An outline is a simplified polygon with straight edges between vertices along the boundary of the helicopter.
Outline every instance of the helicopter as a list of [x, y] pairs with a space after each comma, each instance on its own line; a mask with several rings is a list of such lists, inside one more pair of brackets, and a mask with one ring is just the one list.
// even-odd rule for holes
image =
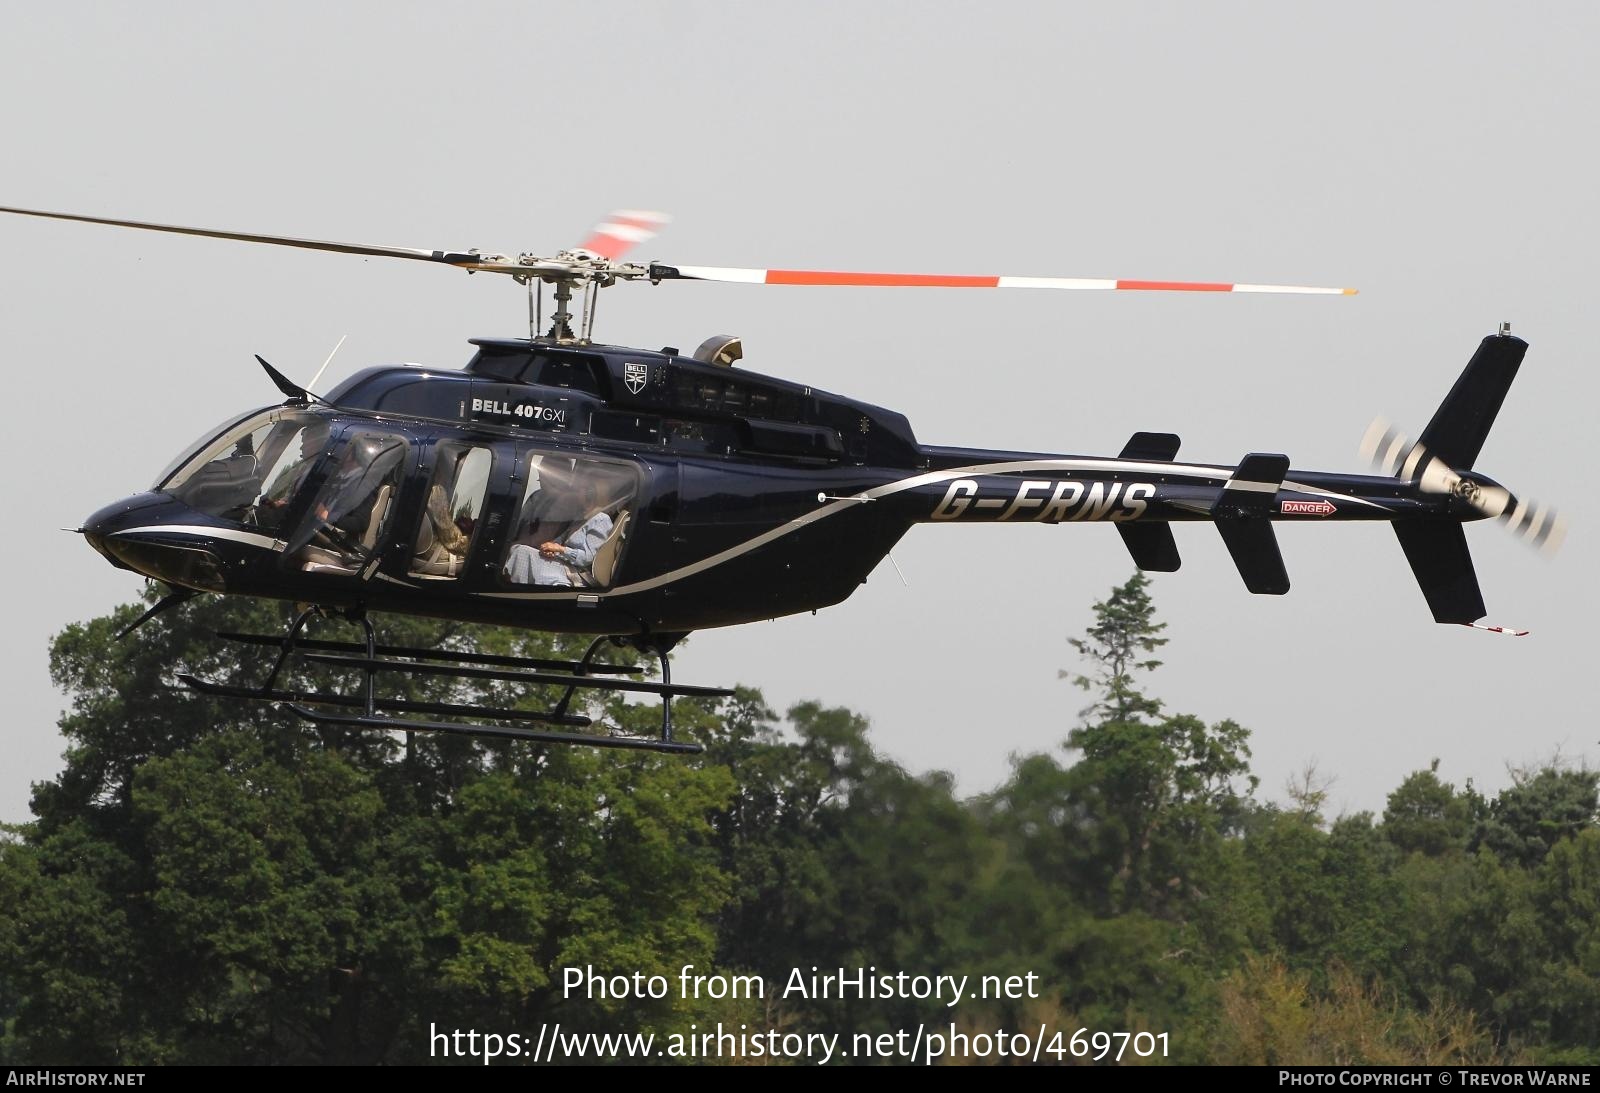
[[[842, 272], [673, 265], [624, 259], [668, 222], [663, 213], [614, 212], [580, 246], [548, 256], [385, 247], [3, 207], [3, 213], [254, 243], [411, 260], [510, 277], [528, 289], [528, 338], [478, 338], [463, 369], [369, 366], [320, 395], [256, 357], [285, 400], [238, 416], [204, 433], [142, 492], [99, 509], [78, 530], [112, 565], [144, 575], [169, 590], [124, 632], [203, 592], [278, 599], [303, 605], [283, 635], [221, 633], [220, 638], [279, 650], [264, 683], [252, 687], [180, 674], [184, 686], [216, 697], [275, 702], [314, 723], [358, 729], [439, 732], [679, 753], [702, 750], [672, 733], [674, 697], [727, 697], [729, 689], [673, 683], [667, 654], [690, 632], [817, 610], [846, 600], [916, 523], [1111, 523], [1141, 571], [1179, 569], [1173, 522], [1213, 522], [1249, 592], [1281, 596], [1290, 584], [1272, 524], [1356, 520], [1390, 522], [1435, 620], [1521, 637], [1526, 631], [1488, 623], [1462, 524], [1494, 517], [1531, 544], [1553, 551], [1566, 528], [1555, 508], [1522, 498], [1472, 468], [1528, 347], [1504, 325], [1484, 339], [1416, 442], [1379, 420], [1362, 445], [1381, 473], [1364, 475], [1295, 470], [1283, 453], [1248, 453], [1235, 465], [1178, 461], [1178, 435], [1136, 431], [1115, 457], [1066, 455], [924, 445], [901, 413], [743, 368], [740, 338], [714, 335], [690, 353], [609, 345], [593, 338], [598, 292], [622, 282], [714, 281], [749, 284], [1352, 295], [1355, 289], [1230, 283]], [[379, 644], [369, 613], [391, 612], [595, 636], [576, 662]], [[499, 680], [560, 691], [546, 710], [473, 706], [382, 697], [375, 680], [385, 673]], [[659, 736], [597, 731], [572, 698], [594, 689], [652, 695], [662, 702]], [[292, 657], [360, 675], [360, 694], [306, 691], [282, 681]], [[360, 624], [362, 641], [310, 639], [302, 631], [317, 616]], [[644, 679], [641, 666], [598, 659], [608, 646], [655, 657], [660, 680]], [[545, 326], [545, 288], [554, 302]]]

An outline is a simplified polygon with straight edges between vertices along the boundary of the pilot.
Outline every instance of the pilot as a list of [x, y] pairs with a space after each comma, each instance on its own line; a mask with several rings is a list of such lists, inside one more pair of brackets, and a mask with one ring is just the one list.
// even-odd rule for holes
[[394, 439], [370, 435], [359, 435], [349, 444], [340, 467], [316, 512], [317, 518], [326, 525], [359, 537], [367, 530], [378, 491], [395, 467], [402, 452], [400, 444]]
[[296, 494], [327, 444], [330, 429], [326, 421], [318, 419], [303, 427], [299, 434], [300, 447], [299, 454], [294, 463], [284, 468], [263, 493], [261, 504], [271, 509], [282, 510]]
[[513, 583], [563, 587], [589, 586], [593, 583], [592, 568], [596, 554], [612, 533], [614, 522], [610, 511], [620, 498], [620, 486], [606, 477], [594, 476], [581, 487], [584, 510], [587, 514], [581, 525], [560, 541], [546, 541], [535, 548], [524, 543], [512, 547], [505, 568], [506, 577]]
[[361, 434], [348, 443], [338, 468], [323, 491], [308, 521], [287, 552], [294, 555], [319, 535], [343, 555], [364, 553], [362, 542], [367, 533], [382, 487], [388, 483], [404, 454], [404, 445], [398, 438]]

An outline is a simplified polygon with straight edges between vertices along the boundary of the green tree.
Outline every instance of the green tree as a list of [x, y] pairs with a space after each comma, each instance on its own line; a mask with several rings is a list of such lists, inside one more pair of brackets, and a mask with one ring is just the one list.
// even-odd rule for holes
[[1069, 644], [1092, 666], [1088, 675], [1061, 670], [1058, 676], [1095, 695], [1095, 701], [1081, 713], [1087, 720], [1097, 718], [1102, 722], [1129, 723], [1160, 712], [1161, 702], [1145, 695], [1134, 687], [1136, 672], [1151, 672], [1162, 664], [1149, 656], [1169, 641], [1160, 636], [1167, 624], [1154, 622], [1154, 604], [1147, 591], [1150, 581], [1142, 572], [1137, 572], [1125, 584], [1114, 589], [1107, 599], [1093, 605], [1095, 621], [1083, 638], [1069, 638]]
[[[954, 1020], [971, 1032], [1049, 1024], [1168, 1031], [1181, 1062], [1600, 1062], [1600, 832], [1596, 774], [1552, 765], [1524, 774], [1492, 801], [1418, 770], [1391, 793], [1381, 824], [1366, 813], [1324, 820], [1326, 795], [1309, 770], [1287, 806], [1256, 804], [1245, 729], [1167, 712], [1146, 684], [1165, 638], [1142, 576], [1097, 603], [1073, 679], [1093, 697], [1060, 753], [1018, 756], [1003, 786], [964, 802], [948, 774], [912, 774], [874, 749], [867, 721], [853, 711], [805, 701], [780, 718], [751, 690], [724, 704], [679, 700], [680, 732], [708, 744], [701, 759], [308, 727], [269, 707], [220, 703], [170, 685], [177, 666], [225, 679], [251, 676], [258, 651], [219, 644], [210, 631], [281, 627], [282, 608], [206, 599], [160, 617], [127, 642], [113, 640], [138, 606], [63, 631], [52, 647], [54, 677], [68, 693], [66, 769], [34, 790], [35, 821], [0, 835], [0, 1061], [15, 1063], [415, 1062], [428, 1060], [433, 1021], [455, 1028], [679, 1032], [717, 1022], [835, 1033]], [[938, 1001], [777, 998], [793, 967], [1037, 976], [1038, 996], [947, 1010]], [[764, 977], [765, 1000], [642, 999], [564, 990], [564, 968], [674, 977], [681, 965]], [[384, 619], [384, 639], [404, 644], [571, 657], [574, 645], [520, 632]], [[505, 683], [438, 679], [400, 682], [411, 699], [497, 704], [523, 700]], [[649, 733], [657, 711], [613, 697], [593, 704], [608, 721]]]
[[1488, 815], [1479, 821], [1473, 834], [1473, 846], [1483, 846], [1502, 858], [1530, 866], [1538, 864], [1556, 843], [1594, 825], [1600, 800], [1600, 772], [1548, 764], [1535, 772], [1516, 771], [1512, 785], [1498, 795], [1488, 808]]
[[[52, 647], [53, 672], [73, 702], [61, 725], [69, 743], [65, 771], [35, 789], [35, 819], [0, 850], [0, 996], [10, 1007], [3, 1057], [26, 1062], [408, 1062], [429, 1058], [431, 1021], [519, 1031], [546, 1017], [574, 1028], [680, 1029], [708, 1010], [703, 1003], [571, 996], [562, 991], [562, 968], [593, 966], [603, 974], [674, 973], [682, 963], [715, 966], [714, 916], [731, 888], [713, 845], [712, 818], [728, 806], [733, 781], [725, 767], [660, 756], [455, 738], [429, 739], [309, 727], [272, 708], [216, 702], [169, 685], [167, 674], [180, 665], [216, 678], [237, 679], [259, 671], [251, 652], [217, 642], [212, 631], [281, 627], [279, 607], [207, 598], [162, 615], [127, 642], [113, 640], [137, 607], [63, 631]], [[383, 637], [400, 644], [556, 656], [572, 649], [535, 635], [408, 619], [385, 619]], [[434, 679], [406, 684], [410, 697], [486, 702], [513, 699], [500, 684]], [[605, 703], [606, 718], [636, 728], [655, 711], [615, 700]], [[680, 721], [686, 736], [705, 732], [713, 716], [703, 704], [685, 703]]]
[[1593, 1066], [1600, 1063], [1600, 829], [1592, 825], [1553, 846], [1535, 873], [1531, 898], [1550, 956], [1539, 966], [1529, 970], [1530, 999], [1540, 1002], [1537, 1028], [1547, 1029], [1543, 1044], [1526, 1046], [1544, 1061]]
[[1600, 995], [1596, 995], [1597, 942], [1592, 911], [1600, 906], [1600, 831], [1592, 817], [1593, 776], [1552, 765], [1521, 775], [1492, 802], [1474, 830], [1474, 853], [1430, 858], [1412, 854], [1396, 876], [1403, 894], [1390, 928], [1402, 941], [1399, 951], [1413, 999], [1447, 998], [1480, 1014], [1503, 1049], [1537, 1061], [1595, 1063]]
[[1304, 970], [1319, 982], [1336, 963], [1358, 974], [1392, 978], [1402, 944], [1394, 929], [1406, 912], [1392, 875], [1396, 851], [1383, 840], [1367, 812], [1341, 818], [1325, 829], [1319, 817], [1302, 809], [1264, 808], [1250, 820], [1245, 846], [1253, 888], [1261, 896], [1268, 933], [1255, 939], [1257, 951], [1272, 953], [1296, 970]]
[[1137, 674], [1154, 670], [1161, 663], [1146, 656], [1165, 643], [1144, 574], [1137, 574], [1095, 607], [1095, 620], [1085, 637], [1071, 643], [1091, 664], [1090, 674], [1073, 676], [1074, 683], [1094, 693], [1096, 701], [1083, 712], [1089, 720], [1069, 733], [1066, 746], [1081, 756], [1065, 776], [1066, 815], [1074, 818], [1072, 837], [1084, 847], [1082, 880], [1106, 894], [1105, 911], [1143, 909], [1160, 915], [1186, 914], [1180, 908], [1208, 895], [1207, 871], [1216, 867], [1221, 841], [1240, 825], [1257, 780], [1249, 773], [1248, 731], [1229, 719], [1210, 726], [1188, 714], [1162, 716], [1162, 703], [1142, 691]]
[[1413, 772], [1389, 797], [1383, 817], [1383, 835], [1400, 850], [1434, 856], [1466, 847], [1475, 825], [1485, 817], [1488, 805], [1469, 782], [1465, 790], [1458, 793], [1453, 785], [1442, 781], [1438, 776], [1439, 759], [1434, 759], [1427, 771]]
[[1308, 973], [1297, 973], [1276, 960], [1253, 958], [1224, 981], [1219, 999], [1222, 1018], [1213, 1061], [1227, 1065], [1279, 1066], [1284, 1065], [1487, 1065], [1505, 1063], [1490, 1036], [1473, 1015], [1447, 1002], [1418, 1009], [1411, 1008], [1378, 981], [1372, 981], [1335, 962], [1319, 988]]
[[[785, 986], [791, 969], [864, 968], [953, 971], [993, 949], [975, 941], [972, 920], [992, 849], [976, 816], [954, 795], [951, 779], [940, 773], [915, 777], [871, 748], [866, 720], [848, 710], [805, 701], [789, 709], [784, 732], [756, 696], [744, 694], [733, 705], [707, 756], [728, 765], [737, 787], [729, 807], [713, 818], [726, 872], [734, 878], [734, 894], [721, 915], [721, 960], [762, 974], [775, 994]], [[783, 1012], [817, 1030], [844, 1033], [938, 1016], [940, 1003], [869, 1002], [836, 998], [790, 998]]]

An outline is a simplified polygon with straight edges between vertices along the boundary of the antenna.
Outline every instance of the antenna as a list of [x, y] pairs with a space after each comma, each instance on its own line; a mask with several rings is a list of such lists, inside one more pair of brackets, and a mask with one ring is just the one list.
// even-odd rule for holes
[[317, 372], [306, 389], [313, 392], [331, 362], [348, 337], [347, 335], [342, 335]]

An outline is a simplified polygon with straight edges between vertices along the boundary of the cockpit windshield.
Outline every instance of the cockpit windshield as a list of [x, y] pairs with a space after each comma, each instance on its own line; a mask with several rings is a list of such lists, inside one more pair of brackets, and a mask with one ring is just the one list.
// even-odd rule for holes
[[198, 511], [223, 519], [275, 529], [281, 524], [286, 507], [328, 446], [331, 432], [329, 420], [319, 414], [279, 407], [250, 415], [231, 425], [177, 466], [156, 486]]
[[158, 476], [150, 489], [161, 490], [179, 469], [185, 467], [200, 454], [210, 448], [211, 444], [241, 424], [269, 411], [256, 411], [233, 418], [223, 425], [209, 430], [181, 450], [180, 454], [169, 463]]

